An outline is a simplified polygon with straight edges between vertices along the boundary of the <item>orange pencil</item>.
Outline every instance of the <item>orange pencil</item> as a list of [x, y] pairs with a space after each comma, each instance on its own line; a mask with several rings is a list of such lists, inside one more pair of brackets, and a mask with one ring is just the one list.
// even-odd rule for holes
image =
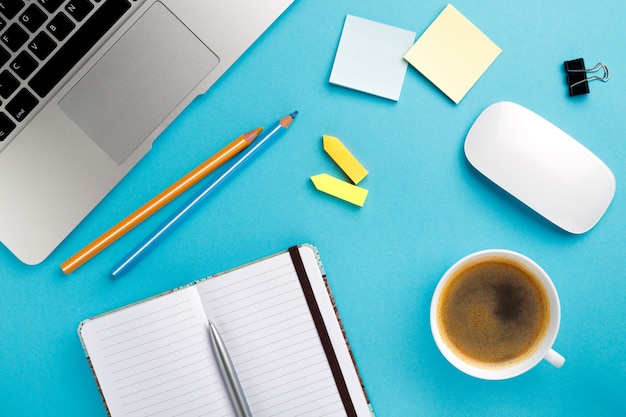
[[61, 268], [65, 274], [70, 274], [115, 241], [187, 190], [206, 176], [244, 149], [257, 138], [263, 128], [258, 128], [240, 136], [221, 150], [184, 176], [127, 217], [77, 253], [61, 264]]

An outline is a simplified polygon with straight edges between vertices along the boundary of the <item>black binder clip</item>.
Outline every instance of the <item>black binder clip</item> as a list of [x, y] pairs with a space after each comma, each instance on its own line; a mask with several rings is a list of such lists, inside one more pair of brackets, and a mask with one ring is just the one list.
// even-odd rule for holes
[[[583, 58], [563, 62], [566, 73], [567, 83], [569, 87], [569, 92], [570, 96], [575, 96], [589, 93], [588, 81], [599, 80], [604, 82], [608, 81], [610, 75], [608, 67], [605, 64], [599, 63], [591, 69], [586, 69]], [[598, 70], [603, 70], [603, 75], [601, 76], [595, 75], [587, 78], [587, 73], [600, 71]]]

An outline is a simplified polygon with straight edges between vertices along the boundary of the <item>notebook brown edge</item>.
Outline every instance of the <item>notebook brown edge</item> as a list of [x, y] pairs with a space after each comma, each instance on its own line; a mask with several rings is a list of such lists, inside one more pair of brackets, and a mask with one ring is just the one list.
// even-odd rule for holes
[[367, 404], [369, 405], [373, 417], [374, 415], [373, 408], [366, 390], [361, 374], [357, 365], [355, 357], [348, 339], [346, 331], [339, 313], [337, 305], [329, 283], [327, 275], [317, 248], [311, 244], [302, 244], [297, 246], [298, 248], [303, 247], [308, 247], [312, 249], [318, 264], [324, 283], [327, 292], [331, 303], [340, 328], [349, 354], [351, 359]]

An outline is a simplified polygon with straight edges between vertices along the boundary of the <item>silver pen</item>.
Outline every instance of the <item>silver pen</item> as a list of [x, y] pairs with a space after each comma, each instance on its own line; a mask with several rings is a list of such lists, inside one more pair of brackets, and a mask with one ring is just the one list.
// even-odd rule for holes
[[217, 359], [218, 364], [235, 411], [237, 417], [252, 417], [248, 404], [242, 389], [234, 367], [225, 345], [215, 325], [208, 319], [209, 333], [213, 350]]

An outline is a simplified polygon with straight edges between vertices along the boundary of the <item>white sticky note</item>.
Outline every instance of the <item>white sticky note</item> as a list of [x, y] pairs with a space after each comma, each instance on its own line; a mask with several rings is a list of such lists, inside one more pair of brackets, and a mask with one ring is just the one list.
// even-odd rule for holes
[[417, 33], [347, 14], [330, 76], [330, 83], [398, 101], [406, 73], [407, 63], [402, 58], [414, 41]]
[[448, 5], [408, 51], [404, 57], [407, 61], [426, 77], [451, 99], [458, 104], [501, 52], [500, 48], [485, 35], [456, 9], [452, 5]]

